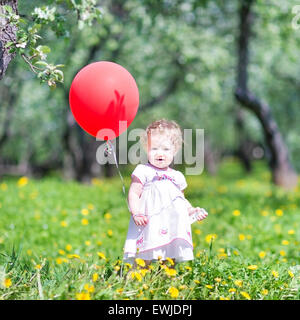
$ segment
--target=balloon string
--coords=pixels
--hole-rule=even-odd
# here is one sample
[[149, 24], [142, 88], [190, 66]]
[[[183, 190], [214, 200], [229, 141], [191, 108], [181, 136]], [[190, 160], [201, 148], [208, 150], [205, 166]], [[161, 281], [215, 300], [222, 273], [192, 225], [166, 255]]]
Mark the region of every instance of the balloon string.
[[129, 212], [130, 210], [128, 202], [126, 195], [125, 185], [124, 180], [120, 171], [117, 160], [116, 155], [113, 144], [112, 144], [109, 139], [107, 142], [107, 150], [106, 148], [105, 153], [106, 157], [108, 153], [110, 154], [112, 153], [114, 158], [117, 169], [122, 182], [122, 188], [123, 192], [127, 205]]

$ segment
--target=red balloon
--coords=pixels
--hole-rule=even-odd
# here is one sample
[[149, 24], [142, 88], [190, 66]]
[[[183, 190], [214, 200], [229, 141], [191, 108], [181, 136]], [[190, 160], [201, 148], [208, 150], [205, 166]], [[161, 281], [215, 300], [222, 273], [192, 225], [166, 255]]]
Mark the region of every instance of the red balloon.
[[[92, 136], [96, 137], [99, 130], [107, 128], [113, 130], [116, 137], [125, 131], [131, 123], [136, 115], [139, 103], [139, 95], [138, 88], [134, 79], [130, 73], [123, 67], [115, 63], [106, 61], [101, 61], [87, 65], [79, 71], [73, 80], [70, 88], [69, 97], [70, 108], [77, 123], [87, 132]], [[125, 126], [119, 130], [119, 121], [127, 121], [127, 127]], [[107, 135], [102, 140], [108, 140]]]

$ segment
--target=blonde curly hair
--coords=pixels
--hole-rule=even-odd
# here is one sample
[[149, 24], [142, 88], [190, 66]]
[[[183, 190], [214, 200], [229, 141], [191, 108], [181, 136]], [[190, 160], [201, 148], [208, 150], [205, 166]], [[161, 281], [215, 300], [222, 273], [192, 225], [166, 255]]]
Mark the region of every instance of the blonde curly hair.
[[148, 125], [145, 132], [141, 137], [141, 142], [144, 149], [147, 150], [148, 142], [149, 137], [154, 134], [159, 134], [167, 136], [169, 138], [175, 149], [175, 154], [179, 150], [182, 145], [183, 141], [183, 137], [181, 128], [180, 127], [176, 122], [172, 120], [161, 119], [153, 122]]

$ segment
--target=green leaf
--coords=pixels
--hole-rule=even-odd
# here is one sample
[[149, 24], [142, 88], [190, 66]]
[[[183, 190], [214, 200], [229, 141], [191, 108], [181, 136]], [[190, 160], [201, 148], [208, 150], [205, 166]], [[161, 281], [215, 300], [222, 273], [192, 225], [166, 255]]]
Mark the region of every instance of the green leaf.
[[7, 48], [11, 46], [11, 45], [15, 43], [11, 41], [10, 41], [5, 44], [5, 48]]
[[63, 82], [64, 78], [64, 76], [63, 72], [59, 70], [56, 70], [53, 72], [55, 77], [57, 81], [62, 82]]
[[39, 65], [47, 67], [48, 65], [49, 64], [44, 61], [38, 60], [40, 61], [35, 62], [35, 65]]
[[50, 47], [46, 46], [39, 46], [37, 49], [40, 51], [44, 53], [50, 53], [51, 51]]
[[12, 14], [13, 12], [13, 10], [11, 6], [7, 5], [3, 6], [3, 7], [8, 13]]

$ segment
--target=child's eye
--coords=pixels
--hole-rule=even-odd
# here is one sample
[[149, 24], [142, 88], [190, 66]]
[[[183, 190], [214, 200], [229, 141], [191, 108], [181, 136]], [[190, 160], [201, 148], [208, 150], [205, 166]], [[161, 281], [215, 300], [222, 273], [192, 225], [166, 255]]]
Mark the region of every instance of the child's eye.
[[167, 148], [164, 148], [164, 151], [169, 151], [171, 149]]
[[157, 150], [157, 148], [153, 147], [154, 148], [150, 148], [153, 150]]

